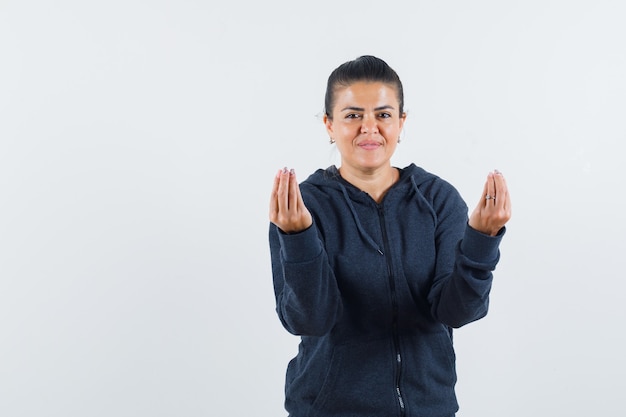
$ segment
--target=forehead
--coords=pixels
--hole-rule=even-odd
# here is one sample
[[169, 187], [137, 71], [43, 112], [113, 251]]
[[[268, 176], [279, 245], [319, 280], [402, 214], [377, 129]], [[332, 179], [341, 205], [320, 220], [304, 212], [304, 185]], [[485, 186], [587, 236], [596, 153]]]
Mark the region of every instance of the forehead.
[[391, 85], [380, 82], [369, 82], [361, 81], [345, 86], [338, 87], [335, 92], [335, 99], [336, 107], [340, 105], [357, 104], [364, 106], [368, 104], [377, 107], [381, 105], [390, 105], [395, 108], [398, 104], [398, 99], [395, 87]]

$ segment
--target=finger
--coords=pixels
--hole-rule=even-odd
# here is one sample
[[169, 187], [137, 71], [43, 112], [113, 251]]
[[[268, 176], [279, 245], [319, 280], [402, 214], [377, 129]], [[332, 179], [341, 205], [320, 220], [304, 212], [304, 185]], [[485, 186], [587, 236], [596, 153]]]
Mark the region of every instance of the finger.
[[296, 202], [294, 198], [296, 190], [295, 191], [294, 185], [293, 170], [289, 170], [287, 171], [288, 189], [288, 198], [289, 210], [293, 210]]
[[278, 178], [279, 183], [278, 188], [278, 199], [277, 197], [278, 205], [278, 212], [287, 212], [289, 208], [289, 172], [285, 166], [280, 172]]
[[496, 193], [496, 189], [494, 179], [494, 175], [491, 171], [488, 175], [486, 183], [486, 192], [484, 196], [485, 200], [485, 207], [489, 207], [494, 205], [496, 197], [497, 197]]
[[273, 183], [271, 194], [270, 203], [270, 218], [274, 218], [278, 211], [278, 189], [279, 185], [280, 171], [278, 171], [274, 178]]
[[504, 177], [497, 169], [494, 173], [494, 178], [495, 192], [498, 197], [497, 201], [495, 202], [497, 207], [507, 210], [505, 209], [508, 205], [509, 198], [508, 197], [508, 188], [506, 184], [506, 181]]
[[295, 210], [299, 207], [299, 203], [300, 193], [299, 186], [296, 177], [295, 172], [292, 168], [289, 172], [289, 206], [291, 210]]
[[503, 209], [510, 217], [511, 209], [511, 200], [509, 191], [507, 186], [506, 191], [506, 197], [504, 200]]
[[487, 193], [487, 182], [485, 182], [478, 204], [479, 207], [484, 207], [485, 203], [485, 196]]

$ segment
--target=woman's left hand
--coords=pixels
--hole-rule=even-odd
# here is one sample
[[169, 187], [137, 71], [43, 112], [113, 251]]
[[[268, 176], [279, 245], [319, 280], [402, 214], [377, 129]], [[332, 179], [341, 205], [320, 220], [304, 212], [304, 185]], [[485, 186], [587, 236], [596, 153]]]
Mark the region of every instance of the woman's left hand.
[[489, 173], [483, 192], [477, 206], [472, 213], [469, 219], [469, 225], [476, 230], [494, 237], [504, 226], [511, 217], [511, 201], [506, 182], [503, 176], [498, 170]]

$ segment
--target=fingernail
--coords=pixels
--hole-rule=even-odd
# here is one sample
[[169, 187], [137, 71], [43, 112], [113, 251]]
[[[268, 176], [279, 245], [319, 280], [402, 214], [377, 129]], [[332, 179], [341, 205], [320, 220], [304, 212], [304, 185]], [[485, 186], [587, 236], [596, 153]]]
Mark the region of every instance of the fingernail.
[[287, 167], [284, 167], [282, 171], [283, 174], [286, 174], [288, 171]]
[[292, 169], [290, 169], [290, 175], [293, 175], [291, 176], [295, 175], [295, 171], [292, 167]]
[[499, 170], [495, 169], [494, 170], [494, 174], [500, 174], [501, 175], [502, 174]]

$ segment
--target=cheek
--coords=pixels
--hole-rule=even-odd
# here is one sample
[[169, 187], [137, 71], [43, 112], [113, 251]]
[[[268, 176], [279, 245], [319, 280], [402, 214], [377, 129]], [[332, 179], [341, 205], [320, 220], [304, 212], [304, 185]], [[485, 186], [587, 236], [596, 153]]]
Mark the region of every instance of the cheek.
[[345, 123], [340, 126], [336, 131], [342, 136], [354, 136], [359, 134], [360, 130], [360, 126], [357, 126], [356, 122], [355, 124]]
[[400, 130], [399, 126], [395, 125], [391, 125], [385, 126], [380, 129], [383, 134], [386, 138], [390, 140], [399, 138], [398, 137], [400, 132]]

